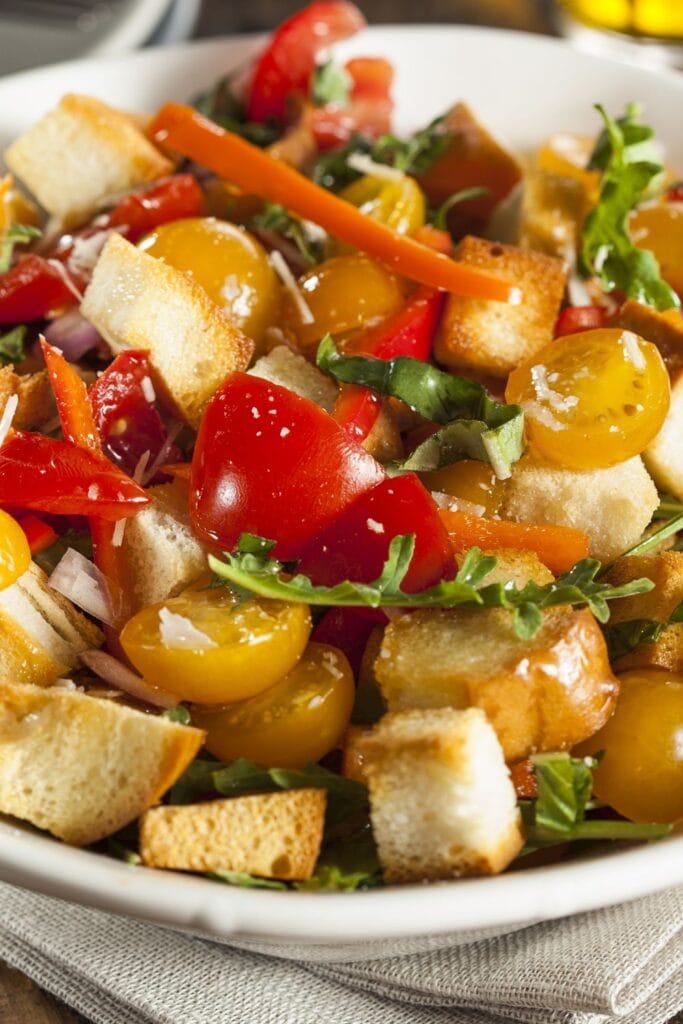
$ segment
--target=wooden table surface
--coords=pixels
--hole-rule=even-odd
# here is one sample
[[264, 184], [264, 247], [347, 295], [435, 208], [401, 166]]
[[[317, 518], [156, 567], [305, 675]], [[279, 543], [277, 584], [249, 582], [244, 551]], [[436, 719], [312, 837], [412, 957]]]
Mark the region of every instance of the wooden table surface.
[[[549, 30], [548, 7], [546, 0], [423, 0], [417, 8], [413, 0], [356, 0], [370, 22], [473, 22], [541, 32]], [[40, 989], [24, 975], [0, 963], [0, 1024], [88, 1024], [86, 1020]], [[232, 3], [228, 0], [204, 0], [196, 34], [204, 37], [238, 31], [266, 30], [303, 5], [307, 0], [252, 0], [247, 4]]]

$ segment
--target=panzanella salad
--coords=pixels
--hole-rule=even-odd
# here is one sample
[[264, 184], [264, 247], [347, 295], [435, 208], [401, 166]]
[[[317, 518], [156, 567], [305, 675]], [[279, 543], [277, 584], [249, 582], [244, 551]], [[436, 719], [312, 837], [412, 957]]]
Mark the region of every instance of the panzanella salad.
[[187, 105], [168, 103], [150, 118], [131, 115], [92, 97], [70, 94], [8, 147], [0, 200], [0, 809], [61, 839], [146, 866], [202, 873], [224, 883], [280, 889], [357, 890], [389, 883], [458, 878], [571, 855], [592, 840], [651, 841], [667, 834], [683, 814], [683, 191], [637, 105], [613, 111], [596, 104], [592, 137], [558, 132], [522, 158], [497, 141], [454, 86], [454, 105], [406, 138], [392, 133], [392, 66], [380, 54], [335, 61], [333, 44], [361, 30], [365, 19], [351, 2], [316, 2], [282, 23], [256, 59]]

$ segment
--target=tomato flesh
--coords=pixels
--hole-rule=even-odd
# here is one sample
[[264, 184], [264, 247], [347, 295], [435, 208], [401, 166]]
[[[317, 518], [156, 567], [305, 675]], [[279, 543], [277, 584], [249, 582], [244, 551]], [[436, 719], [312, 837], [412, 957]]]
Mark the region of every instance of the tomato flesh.
[[226, 550], [232, 549], [244, 531], [277, 541], [276, 556], [286, 559], [299, 557], [306, 544], [349, 506], [352, 501], [383, 478], [383, 468], [318, 406], [282, 387], [249, 375], [237, 372], [229, 377], [213, 396], [202, 419], [192, 464], [190, 513], [193, 527], [200, 539]]
[[26, 534], [17, 521], [5, 511], [0, 510], [0, 590], [4, 589], [12, 584], [27, 571], [31, 563], [31, 552]]
[[243, 757], [265, 767], [301, 768], [318, 760], [338, 745], [349, 722], [355, 694], [353, 675], [345, 655], [337, 648], [310, 642], [300, 660], [286, 676], [270, 688], [252, 698], [215, 711], [194, 711], [193, 723], [207, 731], [206, 746], [210, 753], [221, 760], [230, 761]]

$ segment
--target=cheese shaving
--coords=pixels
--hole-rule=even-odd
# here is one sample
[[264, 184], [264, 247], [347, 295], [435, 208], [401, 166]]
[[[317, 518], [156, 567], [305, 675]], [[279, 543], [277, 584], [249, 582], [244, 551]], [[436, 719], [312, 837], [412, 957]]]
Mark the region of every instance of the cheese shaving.
[[284, 286], [290, 294], [297, 308], [303, 324], [312, 324], [314, 321], [314, 317], [306, 301], [304, 296], [299, 288], [295, 278], [281, 253], [274, 249], [270, 254], [269, 259], [272, 266]]
[[639, 340], [637, 335], [633, 332], [625, 330], [621, 333], [621, 341], [626, 359], [631, 362], [638, 373], [644, 372], [647, 366], [646, 359], [639, 345]]
[[5, 405], [0, 421], [0, 448], [4, 443], [11, 428], [12, 422], [17, 410], [19, 402], [19, 396], [15, 394], [10, 396]]
[[186, 617], [170, 611], [167, 607], [162, 607], [159, 611], [159, 633], [162, 645], [168, 649], [201, 651], [218, 648], [218, 644], [198, 628]]
[[83, 294], [76, 286], [71, 279], [64, 265], [58, 260], [51, 258], [46, 261], [54, 270], [56, 270], [66, 286], [79, 303], [83, 300]]
[[358, 172], [375, 178], [392, 182], [401, 182], [405, 177], [405, 173], [396, 168], [373, 161], [367, 154], [357, 153], [352, 153], [347, 160], [347, 166]]

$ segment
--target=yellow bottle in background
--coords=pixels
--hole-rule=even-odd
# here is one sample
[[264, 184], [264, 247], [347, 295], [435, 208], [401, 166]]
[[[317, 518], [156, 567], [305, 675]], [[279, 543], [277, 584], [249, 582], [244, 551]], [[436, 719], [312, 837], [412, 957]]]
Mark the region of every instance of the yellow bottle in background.
[[683, 39], [683, 0], [561, 0], [561, 4], [569, 15], [592, 27], [610, 30], [632, 35], [652, 36], [662, 39]]

